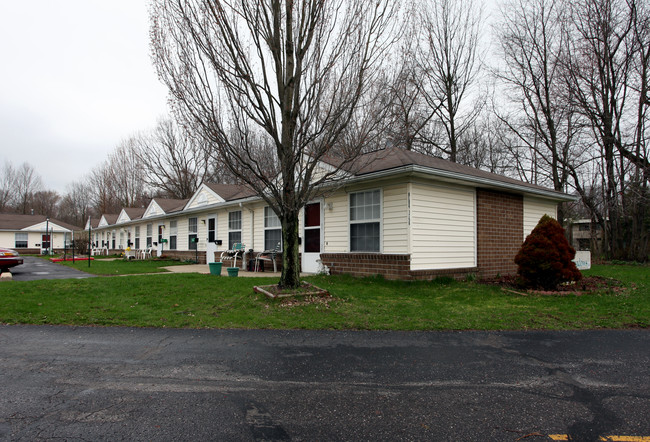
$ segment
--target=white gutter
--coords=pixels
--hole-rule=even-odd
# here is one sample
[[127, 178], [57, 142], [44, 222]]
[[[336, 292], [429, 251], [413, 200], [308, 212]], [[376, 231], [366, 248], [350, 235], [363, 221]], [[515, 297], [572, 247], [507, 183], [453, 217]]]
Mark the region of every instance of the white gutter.
[[391, 169], [383, 170], [362, 175], [351, 178], [348, 182], [357, 182], [372, 179], [384, 178], [402, 174], [422, 174], [428, 176], [433, 176], [448, 180], [458, 181], [475, 184], [481, 186], [508, 190], [535, 195], [555, 200], [564, 201], [577, 201], [578, 197], [548, 189], [538, 188], [481, 177], [473, 176], [461, 173], [443, 170], [417, 165], [407, 165]]

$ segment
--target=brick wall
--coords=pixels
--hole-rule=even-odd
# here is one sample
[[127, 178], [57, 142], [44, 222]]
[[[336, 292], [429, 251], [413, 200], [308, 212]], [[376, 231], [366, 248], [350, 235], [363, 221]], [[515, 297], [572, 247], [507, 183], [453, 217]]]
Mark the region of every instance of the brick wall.
[[518, 269], [513, 259], [523, 243], [523, 196], [492, 191], [477, 189], [477, 238], [478, 242], [477, 257], [480, 277], [492, 277], [498, 274], [502, 275], [515, 274]]
[[471, 273], [477, 273], [477, 268], [433, 270], [410, 270], [410, 254], [388, 254], [366, 253], [321, 253], [322, 263], [329, 268], [331, 274], [348, 274], [359, 277], [381, 275], [387, 279], [394, 280], [398, 279], [405, 280], [431, 280], [441, 276], [449, 276], [455, 278], [462, 278]]
[[[168, 250], [163, 250], [162, 256], [168, 258], [179, 259], [183, 261], [195, 260], [197, 256], [196, 251], [190, 251]], [[206, 264], [206, 251], [198, 251], [198, 260], [199, 264]], [[151, 253], [154, 258], [156, 254], [155, 250]]]

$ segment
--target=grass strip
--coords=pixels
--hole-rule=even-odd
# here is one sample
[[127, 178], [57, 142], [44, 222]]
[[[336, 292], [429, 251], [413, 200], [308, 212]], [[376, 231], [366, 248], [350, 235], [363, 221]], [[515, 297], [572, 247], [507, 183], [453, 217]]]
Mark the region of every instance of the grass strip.
[[28, 282], [13, 281], [0, 284], [0, 323], [196, 328], [325, 329], [402, 330], [490, 330], [636, 328], [650, 328], [650, 274], [648, 266], [610, 266], [596, 266], [586, 273], [616, 278], [624, 283], [623, 290], [581, 294], [545, 295], [529, 294], [522, 296], [497, 287], [470, 282], [441, 281], [425, 282], [386, 281], [380, 278], [359, 279], [346, 276], [315, 276], [305, 280], [329, 291], [333, 297], [326, 302], [307, 302], [303, 300], [274, 300], [254, 292], [252, 286], [272, 284], [277, 281], [271, 278], [233, 278], [194, 274], [154, 275], [131, 276], [120, 278], [93, 278], [82, 280], [47, 280]]

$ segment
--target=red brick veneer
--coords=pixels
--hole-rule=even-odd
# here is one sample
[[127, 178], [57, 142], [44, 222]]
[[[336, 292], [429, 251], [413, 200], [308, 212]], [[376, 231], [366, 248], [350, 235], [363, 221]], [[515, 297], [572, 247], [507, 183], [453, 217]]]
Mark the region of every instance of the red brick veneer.
[[477, 268], [446, 269], [440, 270], [410, 270], [410, 254], [389, 254], [367, 253], [321, 253], [322, 263], [329, 268], [331, 274], [348, 274], [359, 277], [381, 275], [388, 279], [394, 280], [398, 279], [405, 280], [430, 280], [440, 276], [448, 276], [456, 278], [461, 278], [477, 272]]
[[513, 259], [523, 243], [523, 196], [485, 190], [477, 189], [477, 258], [480, 277], [492, 277], [498, 274], [502, 275], [515, 274], [518, 269]]

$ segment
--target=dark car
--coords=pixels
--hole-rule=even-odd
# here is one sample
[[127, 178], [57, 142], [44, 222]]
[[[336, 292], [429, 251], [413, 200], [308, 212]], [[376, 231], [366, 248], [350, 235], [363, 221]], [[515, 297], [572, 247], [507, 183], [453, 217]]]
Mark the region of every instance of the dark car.
[[11, 249], [0, 248], [0, 271], [6, 271], [8, 268], [23, 264], [23, 260], [20, 256], [19, 253]]

